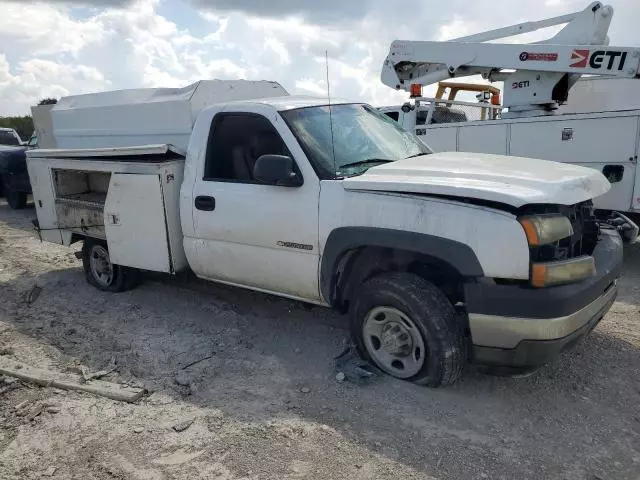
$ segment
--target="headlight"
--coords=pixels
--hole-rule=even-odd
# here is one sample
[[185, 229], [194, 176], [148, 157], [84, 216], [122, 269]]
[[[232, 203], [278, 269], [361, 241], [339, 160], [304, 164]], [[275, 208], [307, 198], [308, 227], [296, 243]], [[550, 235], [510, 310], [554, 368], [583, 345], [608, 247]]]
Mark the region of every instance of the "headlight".
[[595, 265], [593, 257], [587, 256], [581, 256], [569, 260], [546, 263], [534, 263], [531, 267], [531, 284], [536, 287], [545, 287], [549, 286], [576, 282], [595, 275], [596, 271]]
[[522, 217], [518, 220], [524, 229], [529, 245], [534, 246], [544, 245], [554, 243], [562, 239], [573, 235], [573, 229], [570, 220], [565, 216], [553, 214], [541, 215]]

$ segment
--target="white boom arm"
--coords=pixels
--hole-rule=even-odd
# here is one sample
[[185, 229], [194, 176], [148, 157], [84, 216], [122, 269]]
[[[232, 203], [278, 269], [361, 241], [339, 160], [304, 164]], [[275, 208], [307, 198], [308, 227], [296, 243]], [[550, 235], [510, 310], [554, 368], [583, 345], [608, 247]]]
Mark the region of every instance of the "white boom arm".
[[[529, 113], [541, 110], [548, 113], [567, 100], [569, 90], [582, 75], [604, 75], [613, 77], [640, 78], [640, 48], [622, 47], [609, 47], [608, 32], [614, 9], [595, 1], [583, 11], [535, 22], [529, 22], [443, 42], [423, 41], [394, 41], [383, 66], [381, 79], [384, 84], [393, 88], [410, 91], [412, 84], [427, 85], [451, 78], [478, 75], [491, 81], [505, 81], [504, 104], [511, 114]], [[489, 41], [535, 31], [545, 27], [568, 24], [550, 40], [530, 44], [481, 43]]]

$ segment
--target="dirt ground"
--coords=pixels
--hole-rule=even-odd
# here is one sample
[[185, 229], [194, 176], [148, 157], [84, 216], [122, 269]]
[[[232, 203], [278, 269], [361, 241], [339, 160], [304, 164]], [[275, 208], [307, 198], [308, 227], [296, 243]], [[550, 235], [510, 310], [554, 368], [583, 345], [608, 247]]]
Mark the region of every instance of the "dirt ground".
[[[407, 479], [640, 479], [640, 244], [627, 249], [619, 300], [590, 337], [556, 362], [525, 378], [507, 378], [484, 375], [469, 367], [458, 385], [442, 389], [428, 389], [381, 376], [368, 386], [336, 381], [333, 360], [347, 336], [346, 318], [323, 308], [306, 309], [298, 303], [242, 290], [198, 282], [183, 283], [162, 279], [149, 279], [136, 290], [120, 294], [104, 294], [86, 284], [74, 250], [39, 242], [31, 230], [32, 208], [18, 213], [0, 204], [0, 345], [13, 360], [62, 372], [80, 364], [92, 371], [104, 369], [114, 358], [118, 369], [105, 379], [147, 388], [151, 393], [136, 404], [121, 403], [88, 394], [0, 382], [0, 479], [125, 479]], [[15, 409], [26, 401], [51, 407], [34, 418]], [[31, 305], [25, 298], [35, 284], [43, 289]], [[178, 433], [172, 426], [193, 420], [192, 426]]]

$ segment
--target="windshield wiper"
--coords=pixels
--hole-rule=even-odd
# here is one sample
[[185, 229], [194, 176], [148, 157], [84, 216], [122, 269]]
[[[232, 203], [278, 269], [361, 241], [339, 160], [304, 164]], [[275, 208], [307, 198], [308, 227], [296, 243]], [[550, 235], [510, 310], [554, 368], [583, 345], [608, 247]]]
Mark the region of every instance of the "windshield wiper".
[[415, 154], [405, 157], [405, 159], [414, 158], [420, 156], [427, 155], [427, 153], [419, 153]]
[[385, 159], [381, 159], [374, 158], [370, 159], [367, 159], [342, 165], [339, 168], [341, 169], [347, 167], [352, 167], [370, 164], [377, 163], [389, 163], [394, 161], [395, 160]]

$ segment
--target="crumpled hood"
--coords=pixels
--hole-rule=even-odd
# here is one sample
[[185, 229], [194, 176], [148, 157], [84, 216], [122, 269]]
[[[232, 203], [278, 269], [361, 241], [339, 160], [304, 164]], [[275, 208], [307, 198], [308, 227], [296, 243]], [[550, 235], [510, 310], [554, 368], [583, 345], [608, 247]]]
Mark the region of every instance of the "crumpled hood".
[[385, 164], [371, 168], [362, 175], [345, 179], [344, 187], [349, 190], [361, 190], [429, 194], [471, 198], [498, 202], [516, 207], [542, 203], [571, 205], [597, 197], [607, 192], [610, 187], [609, 181], [597, 170], [568, 164], [527, 158], [488, 154], [456, 152], [445, 152], [426, 155]]

